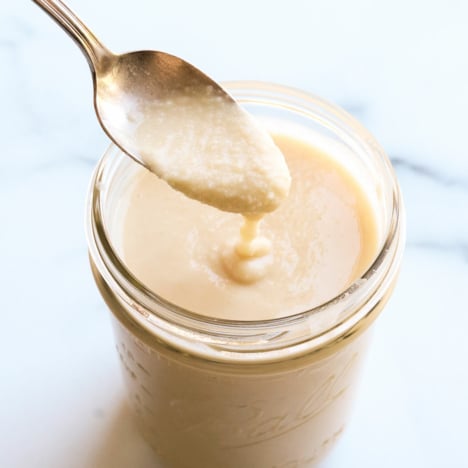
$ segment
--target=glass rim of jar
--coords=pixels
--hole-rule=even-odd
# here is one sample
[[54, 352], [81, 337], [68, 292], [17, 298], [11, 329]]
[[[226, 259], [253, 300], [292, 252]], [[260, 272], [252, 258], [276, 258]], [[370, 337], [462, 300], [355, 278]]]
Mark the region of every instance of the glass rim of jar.
[[[236, 320], [212, 318], [192, 312], [166, 300], [149, 289], [135, 277], [120, 258], [108, 237], [103, 215], [103, 193], [106, 188], [104, 181], [111, 165], [116, 162], [115, 154], [123, 153], [112, 143], [97, 165], [91, 180], [86, 213], [86, 229], [90, 257], [100, 275], [111, 289], [132, 319], [148, 331], [164, 336], [179, 336], [181, 348], [185, 346], [182, 342], [194, 340], [216, 350], [224, 352], [227, 360], [231, 354], [264, 352], [271, 353], [288, 347], [293, 355], [317, 348], [358, 334], [372, 323], [385, 304], [398, 273], [405, 242], [405, 229], [404, 208], [400, 189], [392, 166], [384, 151], [369, 132], [355, 118], [339, 107], [311, 94], [286, 86], [256, 81], [225, 81], [223, 85], [240, 103], [253, 101], [277, 106], [312, 117], [314, 110], [320, 109], [320, 118], [333, 127], [343, 129], [354, 138], [359, 138], [375, 156], [380, 159], [383, 174], [391, 186], [391, 208], [388, 226], [376, 258], [363, 275], [337, 296], [318, 306], [293, 315], [265, 320]], [[323, 316], [334, 312], [339, 318], [335, 323], [322, 329], [316, 325], [321, 323]]]

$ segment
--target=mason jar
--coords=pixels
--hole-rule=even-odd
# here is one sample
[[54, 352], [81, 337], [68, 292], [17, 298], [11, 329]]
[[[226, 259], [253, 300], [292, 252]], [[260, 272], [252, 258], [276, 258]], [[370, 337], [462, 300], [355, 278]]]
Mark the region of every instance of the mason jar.
[[230, 82], [224, 86], [240, 104], [258, 118], [300, 127], [319, 141], [327, 141], [328, 148], [341, 154], [341, 162], [350, 170], [373, 204], [379, 232], [379, 248], [375, 259], [365, 273], [346, 290], [324, 304], [291, 316], [259, 321], [240, 321], [211, 318], [177, 306], [147, 288], [129, 270], [122, 258], [122, 229], [125, 193], [140, 167], [112, 144], [98, 164], [92, 179], [87, 212], [87, 228], [91, 267], [98, 287], [110, 311], [129, 400], [143, 435], [153, 448], [160, 468], [300, 468], [314, 466], [333, 446], [346, 427], [362, 364], [368, 348], [371, 326], [387, 303], [395, 285], [404, 246], [404, 211], [399, 187], [389, 160], [374, 138], [352, 117], [343, 110], [312, 95], [277, 85], [254, 82]]

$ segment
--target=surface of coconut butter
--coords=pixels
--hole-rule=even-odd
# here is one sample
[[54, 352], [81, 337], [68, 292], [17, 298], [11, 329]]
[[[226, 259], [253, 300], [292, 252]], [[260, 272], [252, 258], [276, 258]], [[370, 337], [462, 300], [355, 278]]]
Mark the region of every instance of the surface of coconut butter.
[[213, 95], [181, 95], [149, 106], [145, 111], [145, 119], [138, 128], [136, 136], [144, 162], [152, 171], [174, 188], [187, 196], [224, 211], [240, 213], [265, 213], [275, 210], [288, 194], [291, 180], [288, 168], [281, 152], [267, 131], [243, 109], [235, 103]]
[[[247, 320], [263, 320], [293, 315], [315, 307], [333, 298], [363, 274], [375, 257], [380, 240], [376, 213], [369, 193], [340, 161], [341, 153], [333, 148], [326, 151], [313, 146], [300, 136], [273, 134], [277, 127], [273, 127], [272, 135], [285, 157], [292, 177], [290, 192], [278, 209], [264, 216], [259, 236], [255, 220], [245, 222], [241, 216], [218, 210], [184, 196], [143, 168], [137, 171], [122, 198], [123, 204], [121, 254], [130, 270], [145, 286], [172, 303], [203, 315], [224, 319]], [[246, 241], [242, 242], [239, 232]]]

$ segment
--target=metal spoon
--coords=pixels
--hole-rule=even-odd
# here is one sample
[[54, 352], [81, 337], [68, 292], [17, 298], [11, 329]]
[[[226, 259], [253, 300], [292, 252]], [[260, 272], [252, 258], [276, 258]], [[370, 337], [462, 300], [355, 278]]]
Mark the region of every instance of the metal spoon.
[[145, 108], [154, 101], [168, 99], [181, 94], [206, 94], [218, 96], [229, 102], [235, 101], [214, 81], [192, 65], [175, 56], [160, 51], [139, 51], [118, 55], [109, 51], [71, 10], [61, 0], [32, 0], [53, 18], [72, 38], [82, 50], [88, 61], [92, 73], [94, 89], [94, 107], [101, 126], [114, 143], [140, 164], [144, 164], [134, 137], [135, 125], [135, 116], [144, 116]]

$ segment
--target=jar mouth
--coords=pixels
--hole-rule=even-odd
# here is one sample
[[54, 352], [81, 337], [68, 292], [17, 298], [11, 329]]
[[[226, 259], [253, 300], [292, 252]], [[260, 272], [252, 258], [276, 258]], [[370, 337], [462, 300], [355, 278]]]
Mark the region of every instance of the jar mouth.
[[[136, 319], [145, 326], [152, 324], [160, 327], [162, 322], [169, 327], [176, 327], [184, 333], [210, 335], [210, 343], [215, 344], [218, 338], [224, 340], [228, 338], [235, 339], [237, 343], [247, 341], [251, 343], [261, 336], [264, 342], [266, 332], [271, 342], [280, 341], [285, 331], [308, 322], [308, 333], [294, 334], [289, 337], [297, 344], [307, 339], [324, 337], [331, 332], [337, 336], [356, 325], [374, 309], [396, 278], [404, 246], [404, 210], [400, 190], [391, 163], [372, 135], [352, 116], [340, 108], [322, 99], [296, 89], [274, 84], [255, 81], [235, 81], [222, 84], [236, 98], [237, 93], [250, 100], [258, 99], [262, 102], [281, 101], [281, 106], [297, 112], [307, 112], [306, 106], [312, 105], [323, 110], [322, 119], [326, 113], [329, 122], [345, 126], [365, 142], [380, 161], [386, 177], [391, 185], [391, 207], [388, 225], [376, 257], [365, 273], [344, 291], [323, 304], [289, 316], [262, 320], [240, 320], [213, 318], [198, 314], [168, 301], [148, 288], [136, 278], [121, 259], [108, 236], [104, 220], [103, 197], [113, 163], [115, 166], [120, 150], [112, 144], [97, 166], [91, 181], [87, 210], [87, 233], [90, 256], [104, 280], [125, 304], [134, 311]], [[336, 321], [329, 327], [315, 328], [315, 324], [320, 323], [325, 314], [336, 314]], [[313, 328], [318, 332], [311, 335]]]

